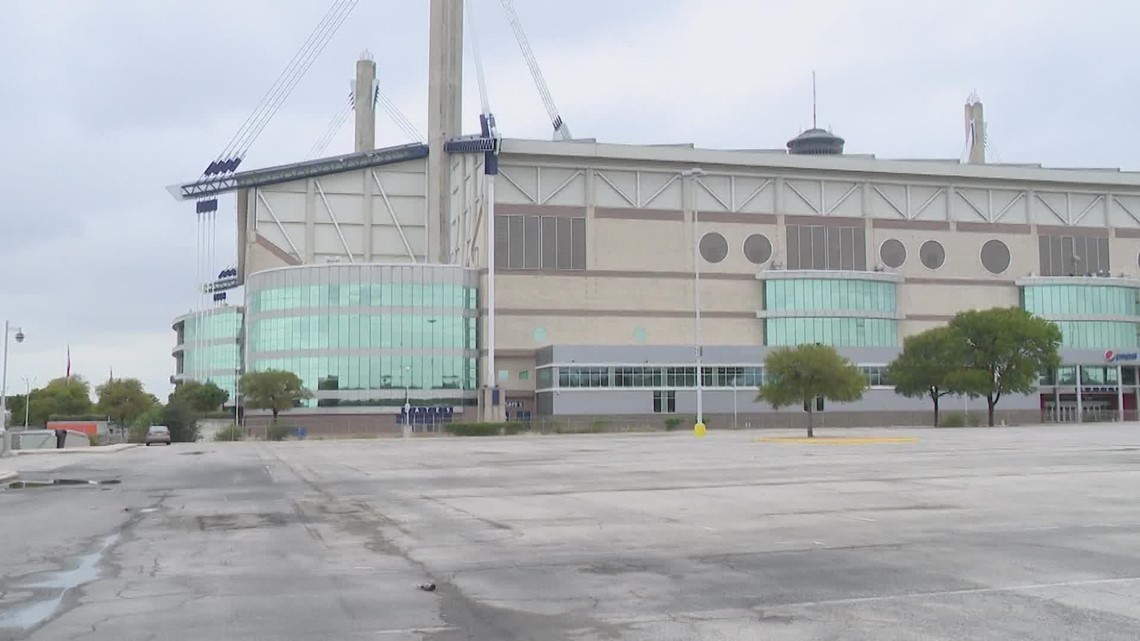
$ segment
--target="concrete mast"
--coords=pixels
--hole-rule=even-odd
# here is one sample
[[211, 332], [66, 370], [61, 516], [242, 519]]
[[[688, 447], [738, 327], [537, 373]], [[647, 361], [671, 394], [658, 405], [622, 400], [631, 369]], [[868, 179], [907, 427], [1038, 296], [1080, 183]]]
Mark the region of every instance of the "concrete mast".
[[986, 128], [982, 102], [973, 95], [965, 106], [967, 123], [969, 128], [969, 142], [968, 163], [973, 164], [984, 164], [986, 160]]
[[461, 134], [463, 19], [463, 0], [430, 0], [429, 53], [428, 141], [429, 149], [427, 178], [428, 182], [427, 198], [428, 262], [451, 263], [451, 202], [450, 159], [444, 148], [444, 141]]
[[354, 98], [355, 121], [354, 152], [369, 151], [375, 149], [375, 109], [376, 65], [369, 50], [365, 50], [356, 64], [356, 74], [353, 94]]

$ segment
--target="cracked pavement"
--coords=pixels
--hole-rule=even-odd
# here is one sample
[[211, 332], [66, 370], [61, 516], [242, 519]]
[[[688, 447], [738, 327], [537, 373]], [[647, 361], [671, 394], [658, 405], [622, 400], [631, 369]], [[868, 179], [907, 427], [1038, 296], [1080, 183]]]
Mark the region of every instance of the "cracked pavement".
[[[1058, 641], [1079, 638], [1134, 641], [1140, 634], [1140, 506], [1133, 496], [1140, 477], [1140, 425], [907, 431], [918, 443], [839, 446], [756, 442], [757, 432], [714, 433], [701, 441], [684, 434], [388, 440], [288, 443], [205, 443], [129, 450], [115, 455], [0, 460], [0, 471], [19, 465], [22, 478], [121, 479], [122, 484], [0, 491], [0, 640], [361, 639], [443, 641], [606, 640], [947, 641], [960, 639]], [[28, 628], [12, 625], [11, 614], [56, 599], [59, 603]], [[51, 587], [61, 576], [79, 582], [70, 588]], [[437, 584], [434, 593], [417, 589], [425, 581]]]

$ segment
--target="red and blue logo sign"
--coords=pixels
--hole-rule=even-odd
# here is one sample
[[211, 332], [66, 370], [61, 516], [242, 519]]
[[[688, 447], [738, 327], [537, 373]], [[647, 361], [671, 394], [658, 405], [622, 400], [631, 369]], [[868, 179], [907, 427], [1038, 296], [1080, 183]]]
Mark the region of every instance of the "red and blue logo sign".
[[1112, 350], [1106, 350], [1104, 356], [1106, 362], [1133, 361], [1140, 359], [1140, 355], [1136, 352], [1130, 352], [1118, 353]]

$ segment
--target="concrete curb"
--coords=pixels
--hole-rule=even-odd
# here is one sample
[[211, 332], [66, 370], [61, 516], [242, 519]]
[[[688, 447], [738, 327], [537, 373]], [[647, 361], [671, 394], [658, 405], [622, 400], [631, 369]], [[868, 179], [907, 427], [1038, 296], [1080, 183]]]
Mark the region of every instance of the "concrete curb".
[[54, 449], [13, 450], [13, 453], [23, 456], [32, 455], [75, 454], [110, 454], [137, 447], [137, 443], [119, 444], [104, 446], [96, 446], [76, 448]]
[[5, 472], [0, 472], [0, 483], [6, 483], [18, 479], [19, 473], [15, 471], [7, 471]]

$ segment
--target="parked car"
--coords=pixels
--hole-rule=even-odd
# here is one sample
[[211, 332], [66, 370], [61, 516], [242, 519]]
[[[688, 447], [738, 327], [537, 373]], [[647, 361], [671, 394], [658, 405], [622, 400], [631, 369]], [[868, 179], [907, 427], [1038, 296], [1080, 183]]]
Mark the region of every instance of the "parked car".
[[147, 433], [144, 441], [146, 446], [149, 446], [153, 443], [163, 443], [167, 445], [171, 445], [171, 435], [168, 427], [164, 426], [150, 426]]

